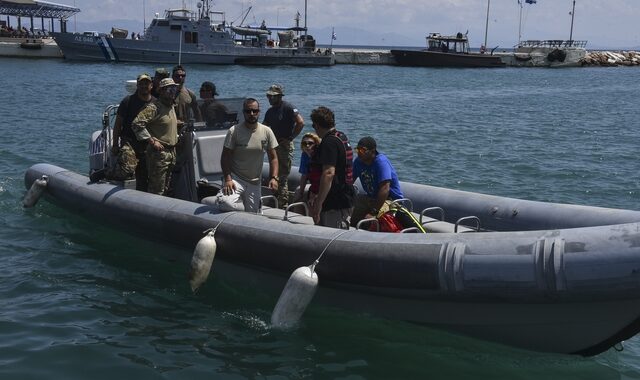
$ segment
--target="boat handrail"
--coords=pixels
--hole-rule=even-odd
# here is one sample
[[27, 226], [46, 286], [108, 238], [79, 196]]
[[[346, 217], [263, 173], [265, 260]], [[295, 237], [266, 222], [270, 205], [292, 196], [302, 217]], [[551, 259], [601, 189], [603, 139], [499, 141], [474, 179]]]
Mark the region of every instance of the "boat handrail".
[[309, 210], [308, 206], [306, 202], [296, 202], [290, 204], [286, 207], [283, 219], [285, 221], [290, 221], [288, 215], [290, 211], [293, 207], [297, 207], [301, 206], [304, 208], [305, 212], [304, 216], [309, 216]]
[[[456, 221], [454, 228], [454, 233], [458, 233], [458, 228], [461, 224], [462, 222], [471, 221], [475, 221], [476, 223], [476, 227], [475, 232], [479, 232], [480, 228], [480, 219], [476, 216], [467, 216], [461, 218]], [[471, 226], [465, 225], [462, 226], [469, 227]]]
[[408, 203], [408, 207], [405, 206], [408, 210], [412, 212], [413, 210], [413, 202], [408, 198], [401, 198], [394, 200], [390, 203], [389, 207], [391, 208], [395, 205], [398, 205], [403, 206], [405, 202], [407, 205]]
[[376, 218], [367, 218], [359, 221], [356, 226], [356, 230], [361, 230], [361, 226], [364, 224], [369, 223], [375, 223], [376, 227], [376, 232], [380, 232], [380, 227], [379, 220]]
[[266, 195], [261, 197], [261, 203], [264, 204], [264, 201], [267, 200], [273, 200], [274, 202], [274, 207], [272, 208], [278, 209], [279, 207], [278, 200], [276, 196], [274, 195]]
[[[420, 214], [419, 223], [424, 226], [426, 224], [431, 223], [437, 221], [445, 221], [445, 213], [443, 207], [439, 207], [435, 206], [437, 207], [429, 207], [422, 210]], [[423, 217], [427, 216], [427, 212], [428, 213], [433, 211], [437, 211], [440, 215], [439, 219], [434, 218], [433, 220], [430, 220], [423, 222]]]

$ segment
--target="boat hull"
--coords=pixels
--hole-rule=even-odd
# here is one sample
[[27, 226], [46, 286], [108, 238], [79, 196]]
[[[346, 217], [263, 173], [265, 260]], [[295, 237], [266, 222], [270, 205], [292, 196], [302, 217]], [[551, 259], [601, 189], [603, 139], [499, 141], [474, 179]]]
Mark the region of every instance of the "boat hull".
[[[27, 187], [43, 175], [49, 176], [45, 197], [60, 206], [85, 216], [152, 239], [167, 241], [191, 251], [205, 230], [221, 223], [216, 234], [218, 249], [216, 260], [252, 274], [241, 278], [262, 287], [268, 281], [277, 292], [295, 268], [311, 264], [326, 250], [316, 269], [321, 285], [317, 299], [332, 305], [374, 313], [381, 316], [428, 325], [471, 336], [532, 350], [567, 353], [596, 354], [637, 333], [639, 328], [640, 300], [640, 212], [551, 204], [547, 211], [543, 203], [467, 193], [413, 184], [404, 184], [403, 191], [414, 200], [414, 206], [420, 208], [435, 200], [458, 205], [471, 211], [483, 210], [483, 222], [489, 227], [491, 219], [503, 219], [502, 209], [508, 210], [510, 219], [519, 219], [512, 210], [522, 211], [522, 224], [537, 226], [544, 217], [532, 211], [535, 205], [550, 219], [549, 224], [573, 226], [573, 228], [503, 232], [409, 234], [390, 234], [353, 230], [348, 232], [245, 213], [221, 214], [207, 205], [139, 192], [107, 183], [90, 183], [86, 177], [52, 165], [38, 163], [27, 170], [24, 181]], [[215, 275], [236, 277], [220, 268]], [[578, 228], [578, 224], [594, 224], [599, 220], [602, 225]]]
[[279, 65], [319, 66], [332, 66], [336, 62], [332, 54], [326, 55], [316, 53], [308, 49], [241, 46], [230, 44], [223, 44], [212, 46], [204, 44], [191, 44], [165, 43], [156, 41], [113, 38], [105, 36], [92, 36], [70, 33], [52, 33], [66, 60], [117, 62], [162, 63], [173, 64], [180, 62], [184, 64], [215, 64], [219, 65], [242, 64], [244, 59], [250, 64]]
[[428, 67], [467, 67], [472, 68], [489, 67], [505, 67], [505, 63], [497, 56], [487, 54], [461, 53], [449, 53], [421, 50], [390, 50], [397, 64], [401, 66]]

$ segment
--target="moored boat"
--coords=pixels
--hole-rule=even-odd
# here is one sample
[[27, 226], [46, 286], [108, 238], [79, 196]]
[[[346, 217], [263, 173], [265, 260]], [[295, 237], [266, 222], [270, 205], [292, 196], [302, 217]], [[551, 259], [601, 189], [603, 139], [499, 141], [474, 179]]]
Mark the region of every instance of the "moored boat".
[[392, 49], [391, 52], [397, 64], [401, 66], [442, 67], [504, 67], [505, 65], [501, 58], [492, 54], [476, 53], [470, 52], [467, 36], [459, 32], [454, 36], [445, 36], [438, 33], [431, 33], [426, 37], [427, 41], [427, 49], [420, 50], [400, 49]]
[[[265, 207], [262, 215], [243, 213], [221, 213], [206, 200], [220, 189], [219, 157], [226, 130], [197, 125], [182, 138], [187, 159], [181, 169], [175, 198], [162, 197], [139, 192], [117, 183], [91, 183], [87, 177], [49, 164], [38, 164], [28, 169], [24, 179], [27, 187], [44, 175], [48, 176], [45, 195], [52, 202], [96, 221], [104, 221], [127, 231], [192, 249], [205, 229], [217, 226], [218, 260], [226, 265], [214, 264], [213, 276], [235, 277], [238, 269], [251, 275], [235, 279], [245, 282], [257, 277], [270, 279], [280, 290], [292, 269], [311, 264], [326, 250], [316, 269], [321, 281], [316, 301], [423, 324], [524, 348], [542, 351], [589, 354], [597, 353], [635, 334], [640, 327], [640, 244], [640, 212], [528, 201], [445, 189], [402, 182], [407, 206], [415, 210], [429, 233], [378, 233], [361, 230], [343, 231], [315, 226], [303, 215]], [[95, 170], [109, 160], [109, 149], [98, 149], [110, 145], [110, 126], [116, 108], [111, 106], [106, 114], [106, 128], [96, 133], [92, 141]], [[237, 111], [237, 103], [228, 102], [230, 110]], [[461, 227], [463, 217], [474, 222]], [[292, 178], [291, 187], [297, 186], [297, 178]]]
[[308, 44], [314, 38], [306, 33], [306, 27], [295, 26], [290, 29], [305, 32], [295, 38], [293, 44], [280, 45], [270, 38], [271, 32], [267, 29], [231, 26], [225, 20], [224, 13], [211, 11], [209, 6], [210, 0], [202, 0], [197, 13], [182, 9], [166, 11], [164, 17], [155, 17], [143, 35], [135, 39], [118, 38], [110, 34], [88, 33], [52, 33], [65, 58], [71, 60], [122, 62], [210, 64], [232, 64], [257, 61], [261, 64], [315, 66], [327, 66], [335, 63], [333, 55], [317, 52], [314, 44]]

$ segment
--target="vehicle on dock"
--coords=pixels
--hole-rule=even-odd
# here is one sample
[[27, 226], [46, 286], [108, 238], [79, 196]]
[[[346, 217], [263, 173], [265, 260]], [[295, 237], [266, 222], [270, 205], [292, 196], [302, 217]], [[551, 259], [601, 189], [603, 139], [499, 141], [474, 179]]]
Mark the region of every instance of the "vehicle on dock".
[[438, 67], [504, 67], [505, 65], [501, 58], [492, 54], [476, 53], [470, 52], [467, 34], [458, 33], [454, 36], [447, 36], [436, 33], [431, 33], [426, 37], [427, 43], [427, 49], [420, 50], [400, 49], [392, 49], [391, 52], [397, 64], [401, 66]]
[[245, 27], [235, 27], [227, 23], [223, 12], [210, 11], [210, 0], [203, 0], [198, 6], [198, 12], [192, 12], [185, 9], [167, 10], [163, 18], [155, 17], [143, 35], [135, 39], [119, 38], [113, 35], [66, 33], [52, 33], [65, 58], [71, 60], [159, 63], [174, 64], [180, 63], [193, 64], [245, 64], [268, 65], [324, 66], [335, 64], [333, 55], [329, 52], [320, 52], [315, 49], [315, 39], [306, 33], [307, 27], [295, 26], [287, 29], [298, 33], [291, 43], [281, 44], [272, 39], [270, 30]]

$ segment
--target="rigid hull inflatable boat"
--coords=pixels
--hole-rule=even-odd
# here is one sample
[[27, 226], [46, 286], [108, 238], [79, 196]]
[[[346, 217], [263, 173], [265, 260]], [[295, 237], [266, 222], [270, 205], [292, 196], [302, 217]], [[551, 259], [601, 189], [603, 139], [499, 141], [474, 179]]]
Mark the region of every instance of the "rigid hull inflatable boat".
[[[164, 240], [186, 248], [189, 255], [207, 228], [218, 227], [215, 238], [218, 248], [212, 274], [225, 277], [228, 267], [250, 272], [253, 280], [267, 278], [280, 290], [294, 269], [312, 264], [325, 251], [315, 269], [321, 285], [313, 301], [372, 313], [384, 317], [419, 323], [483, 339], [531, 350], [589, 355], [599, 353], [636, 334], [640, 326], [640, 212], [635, 211], [539, 202], [479, 194], [410, 183], [402, 183], [406, 206], [414, 211], [428, 233], [384, 233], [358, 229], [346, 231], [314, 226], [309, 216], [266, 206], [261, 214], [222, 213], [206, 202], [221, 186], [220, 154], [226, 130], [203, 126], [190, 129], [183, 137], [187, 157], [175, 189], [177, 198], [159, 196], [132, 190], [128, 183], [90, 182], [89, 177], [49, 164], [35, 164], [24, 174], [27, 189], [46, 175], [45, 198], [64, 208], [147, 238]], [[93, 134], [92, 146], [110, 146], [110, 118], [116, 110], [112, 107], [105, 114], [104, 129]], [[97, 151], [92, 152], [108, 161], [109, 149]], [[292, 176], [289, 188], [296, 188], [298, 179]]]

